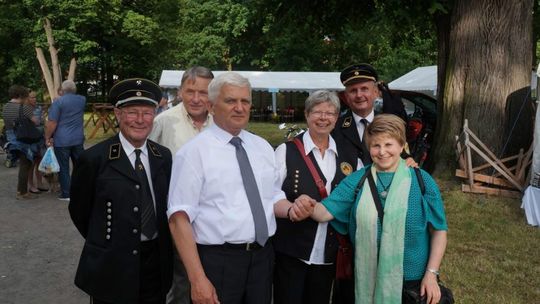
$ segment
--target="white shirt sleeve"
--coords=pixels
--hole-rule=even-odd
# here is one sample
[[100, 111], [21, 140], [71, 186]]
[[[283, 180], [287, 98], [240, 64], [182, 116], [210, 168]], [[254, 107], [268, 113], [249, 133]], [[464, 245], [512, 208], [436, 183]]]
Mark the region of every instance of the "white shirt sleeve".
[[[187, 161], [183, 154], [179, 152], [176, 155], [173, 162], [172, 173], [169, 190], [167, 215], [169, 219], [175, 212], [185, 211], [189, 218], [190, 222], [194, 221], [198, 215], [199, 211], [200, 194], [201, 194], [203, 186], [203, 179], [201, 175], [202, 168], [195, 168], [193, 163], [197, 164], [197, 162], [191, 162]], [[198, 151], [190, 151], [195, 153]]]
[[283, 143], [276, 148], [275, 153], [275, 158], [277, 170], [278, 178], [277, 183], [278, 183], [280, 188], [281, 188], [286, 177], [287, 173], [286, 160], [286, 156], [287, 148], [285, 143]]

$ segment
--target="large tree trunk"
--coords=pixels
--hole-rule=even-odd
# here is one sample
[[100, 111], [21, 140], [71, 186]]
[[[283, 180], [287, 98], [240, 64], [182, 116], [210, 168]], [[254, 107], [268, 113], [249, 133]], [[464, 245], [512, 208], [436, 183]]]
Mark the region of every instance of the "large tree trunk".
[[437, 142], [435, 158], [442, 167], [450, 163], [455, 163], [454, 137], [461, 132], [464, 119], [469, 119], [469, 126], [494, 153], [499, 155], [506, 140], [503, 136], [506, 116], [505, 110], [510, 97], [530, 86], [532, 59], [532, 20], [533, 0], [520, 0], [516, 1], [494, 0], [456, 0], [452, 13], [449, 38], [448, 59], [438, 58], [443, 61], [438, 68], [446, 66], [446, 70], [441, 71], [445, 76], [442, 102], [439, 106], [439, 117]]

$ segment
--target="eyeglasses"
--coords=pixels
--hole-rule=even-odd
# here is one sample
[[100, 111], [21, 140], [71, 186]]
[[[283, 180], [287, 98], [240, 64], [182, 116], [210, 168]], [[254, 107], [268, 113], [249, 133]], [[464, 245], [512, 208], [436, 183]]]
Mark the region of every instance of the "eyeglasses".
[[337, 116], [337, 113], [333, 112], [332, 112], [314, 111], [309, 114], [312, 115], [317, 118], [319, 118], [325, 116], [331, 118], [333, 118]]
[[140, 114], [141, 115], [144, 120], [151, 119], [155, 116], [155, 112], [153, 111], [144, 111], [126, 110], [121, 111], [124, 113], [129, 120], [134, 120], [138, 118]]

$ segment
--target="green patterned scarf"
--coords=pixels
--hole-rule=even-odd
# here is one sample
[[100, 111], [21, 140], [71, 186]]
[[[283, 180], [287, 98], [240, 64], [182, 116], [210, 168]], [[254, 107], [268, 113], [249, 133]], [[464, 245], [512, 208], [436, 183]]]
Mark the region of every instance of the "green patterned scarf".
[[[384, 208], [384, 218], [381, 236], [380, 254], [377, 249], [378, 215], [368, 182], [364, 183], [361, 197], [360, 197], [356, 213], [355, 266], [355, 302], [365, 304], [400, 304], [402, 291], [405, 225], [411, 181], [411, 175], [405, 161], [401, 159], [392, 181]], [[377, 182], [376, 170], [372, 165], [371, 173]]]

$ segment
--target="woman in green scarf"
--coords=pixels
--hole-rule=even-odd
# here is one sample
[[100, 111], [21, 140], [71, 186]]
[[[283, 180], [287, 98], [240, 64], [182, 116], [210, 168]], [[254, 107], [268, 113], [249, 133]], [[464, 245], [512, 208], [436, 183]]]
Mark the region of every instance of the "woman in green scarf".
[[[355, 247], [355, 303], [397, 304], [402, 302], [403, 287], [419, 289], [427, 303], [438, 303], [441, 297], [441, 293], [438, 283], [439, 268], [445, 251], [447, 240], [447, 225], [443, 204], [439, 190], [434, 180], [427, 172], [420, 170], [421, 176], [416, 176], [414, 169], [406, 166], [400, 155], [406, 142], [404, 122], [397, 116], [386, 114], [377, 115], [366, 131], [366, 138], [373, 164], [355, 172], [342, 181], [336, 189], [320, 204], [316, 204], [312, 218], [318, 221], [329, 221], [338, 232], [349, 235]], [[369, 177], [362, 182], [363, 176], [371, 174], [376, 190], [371, 191]], [[373, 195], [378, 195], [382, 211], [379, 216]], [[423, 194], [419, 181], [424, 183], [425, 192]]]

